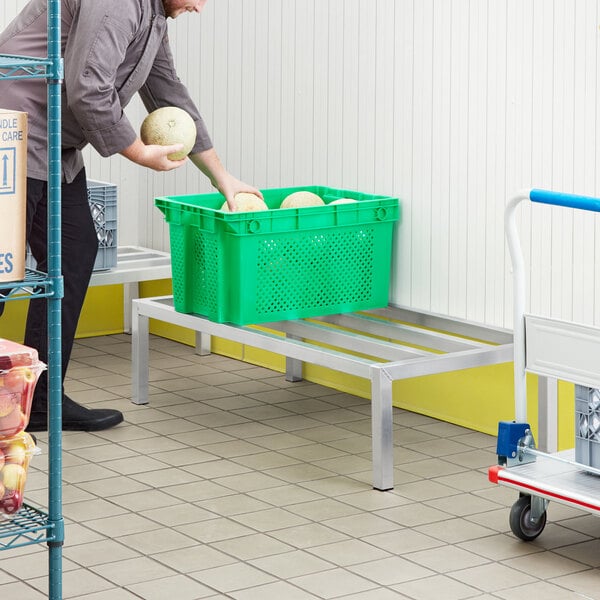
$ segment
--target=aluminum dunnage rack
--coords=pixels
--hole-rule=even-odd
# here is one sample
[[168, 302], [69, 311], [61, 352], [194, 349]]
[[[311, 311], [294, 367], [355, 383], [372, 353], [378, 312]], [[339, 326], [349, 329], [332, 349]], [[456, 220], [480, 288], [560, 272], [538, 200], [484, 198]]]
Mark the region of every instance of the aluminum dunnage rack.
[[600, 199], [533, 189], [517, 193], [510, 201], [505, 212], [505, 229], [513, 266], [514, 290], [514, 365], [515, 421], [500, 423], [498, 447], [499, 464], [489, 468], [489, 478], [491, 482], [518, 490], [521, 496], [512, 507], [509, 521], [513, 534], [526, 541], [534, 540], [545, 528], [547, 502], [553, 501], [600, 515], [600, 470], [575, 461], [575, 451], [544, 453], [537, 450], [527, 422], [527, 397], [526, 374], [530, 372], [541, 377], [557, 379], [593, 387], [600, 387], [600, 328], [530, 314], [526, 314], [526, 279], [524, 261], [516, 224], [516, 207], [524, 200], [550, 205], [596, 212], [600, 212]]
[[394, 381], [420, 376], [512, 361], [512, 336], [507, 332], [397, 307], [365, 312], [335, 315], [325, 317], [261, 324], [261, 328], [217, 323], [196, 315], [179, 313], [174, 310], [172, 296], [132, 300], [132, 402], [139, 404], [149, 403], [149, 318], [156, 319], [197, 331], [197, 353], [210, 354], [210, 336], [216, 336], [286, 356], [286, 380], [295, 381], [302, 379], [302, 364], [306, 362], [368, 379], [371, 383], [372, 414], [373, 488], [384, 491], [393, 488], [392, 386]]

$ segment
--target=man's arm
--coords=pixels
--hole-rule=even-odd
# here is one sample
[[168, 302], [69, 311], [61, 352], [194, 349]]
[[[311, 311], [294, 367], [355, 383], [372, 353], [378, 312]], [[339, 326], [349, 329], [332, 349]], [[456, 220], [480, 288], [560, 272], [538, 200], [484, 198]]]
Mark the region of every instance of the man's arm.
[[242, 182], [231, 175], [223, 166], [214, 148], [191, 154], [190, 158], [194, 165], [198, 167], [208, 178], [213, 186], [226, 198], [229, 207], [232, 212], [236, 209], [235, 205], [233, 201], [235, 194], [242, 192], [248, 192], [253, 193], [263, 199], [262, 193], [257, 189]]
[[138, 137], [134, 142], [126, 148], [120, 152], [121, 155], [135, 163], [152, 169], [158, 171], [168, 171], [179, 167], [183, 165], [187, 159], [177, 160], [170, 160], [167, 155], [182, 150], [184, 144], [178, 144], [166, 146], [154, 145], [146, 145]]
[[136, 3], [108, 0], [101, 2], [82, 0], [71, 27], [65, 47], [65, 99], [85, 137], [102, 156], [109, 156], [123, 150], [134, 142], [136, 133], [123, 111], [116, 87], [116, 74], [126, 55], [128, 46], [138, 27], [139, 14], [135, 9]]
[[231, 210], [235, 210], [233, 199], [236, 193], [243, 191], [253, 193], [262, 198], [260, 191], [240, 181], [231, 175], [222, 164], [215, 150], [203, 120], [185, 85], [181, 82], [176, 72], [172, 54], [167, 37], [165, 36], [145, 84], [139, 92], [146, 108], [150, 112], [158, 108], [166, 106], [176, 106], [185, 110], [190, 114], [196, 123], [197, 133], [196, 142], [189, 156], [193, 164], [201, 170], [211, 183], [226, 199]]

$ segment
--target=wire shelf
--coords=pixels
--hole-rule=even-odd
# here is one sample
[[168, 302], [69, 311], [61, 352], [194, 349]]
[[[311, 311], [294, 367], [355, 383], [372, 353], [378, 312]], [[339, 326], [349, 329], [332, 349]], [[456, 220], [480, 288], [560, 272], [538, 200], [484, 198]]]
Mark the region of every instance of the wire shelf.
[[25, 279], [22, 281], [0, 283], [0, 303], [12, 300], [23, 299], [24, 296], [37, 298], [40, 297], [49, 297], [53, 295], [51, 282], [48, 278], [47, 274], [31, 269], [26, 269]]
[[0, 58], [0, 78], [4, 79], [39, 78], [45, 78], [47, 75], [47, 67], [51, 66], [51, 61], [46, 59], [21, 56], [7, 55], [2, 55]]
[[36, 544], [54, 540], [52, 533], [53, 525], [48, 522], [48, 515], [43, 511], [26, 504], [23, 504], [21, 508], [12, 518], [0, 519], [0, 550], [4, 550]]

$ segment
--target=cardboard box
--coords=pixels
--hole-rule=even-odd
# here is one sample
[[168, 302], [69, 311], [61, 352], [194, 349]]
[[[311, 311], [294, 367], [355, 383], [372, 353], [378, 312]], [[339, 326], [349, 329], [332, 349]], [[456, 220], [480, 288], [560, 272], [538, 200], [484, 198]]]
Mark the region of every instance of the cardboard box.
[[23, 281], [25, 274], [25, 258], [26, 238], [25, 234], [26, 200], [27, 129], [27, 113], [0, 108], [0, 282]]

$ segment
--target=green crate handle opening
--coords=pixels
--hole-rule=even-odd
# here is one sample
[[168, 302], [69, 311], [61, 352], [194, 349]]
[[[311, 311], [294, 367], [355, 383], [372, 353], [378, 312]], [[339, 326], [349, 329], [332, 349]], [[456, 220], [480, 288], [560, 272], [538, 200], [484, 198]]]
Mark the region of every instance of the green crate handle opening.
[[387, 217], [387, 209], [384, 207], [379, 207], [376, 212], [376, 217], [377, 219], [382, 221], [386, 219]]
[[249, 233], [255, 233], [259, 231], [260, 229], [260, 222], [257, 220], [252, 220], [248, 222], [247, 227]]

